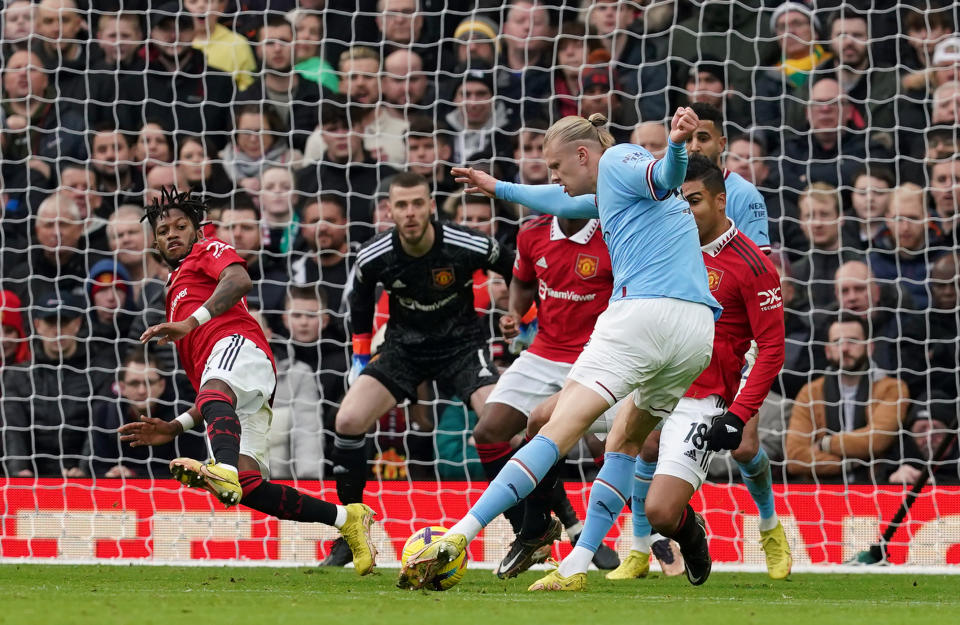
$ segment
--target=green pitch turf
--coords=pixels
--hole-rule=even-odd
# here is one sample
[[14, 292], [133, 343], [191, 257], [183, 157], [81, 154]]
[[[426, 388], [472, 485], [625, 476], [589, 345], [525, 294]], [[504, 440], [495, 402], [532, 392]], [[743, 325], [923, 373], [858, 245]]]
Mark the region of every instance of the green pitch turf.
[[527, 593], [524, 589], [542, 573], [529, 572], [512, 581], [499, 581], [487, 570], [469, 571], [461, 584], [448, 592], [400, 591], [394, 588], [395, 569], [360, 579], [351, 570], [242, 568], [184, 568], [141, 566], [74, 566], [0, 565], [0, 625], [152, 625], [216, 625], [309, 623], [313, 625], [425, 625], [630, 624], [663, 623], [671, 625], [750, 625], [837, 624], [900, 625], [960, 623], [960, 577], [911, 575], [795, 575], [791, 581], [773, 582], [761, 574], [714, 574], [704, 587], [692, 588], [683, 577], [665, 579], [656, 574], [645, 580], [613, 583], [592, 572], [587, 593]]

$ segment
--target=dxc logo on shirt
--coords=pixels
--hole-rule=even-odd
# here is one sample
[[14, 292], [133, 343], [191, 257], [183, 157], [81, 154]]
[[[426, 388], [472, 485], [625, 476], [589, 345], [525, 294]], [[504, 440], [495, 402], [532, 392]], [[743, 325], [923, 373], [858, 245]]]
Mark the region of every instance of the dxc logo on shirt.
[[212, 241], [204, 248], [208, 251], [212, 251], [212, 255], [216, 258], [220, 258], [223, 253], [226, 249], [234, 249], [233, 247], [225, 243], [217, 241]]
[[760, 291], [757, 294], [760, 299], [760, 308], [764, 311], [779, 307], [781, 305], [782, 299], [780, 292], [781, 291], [780, 286], [772, 289]]

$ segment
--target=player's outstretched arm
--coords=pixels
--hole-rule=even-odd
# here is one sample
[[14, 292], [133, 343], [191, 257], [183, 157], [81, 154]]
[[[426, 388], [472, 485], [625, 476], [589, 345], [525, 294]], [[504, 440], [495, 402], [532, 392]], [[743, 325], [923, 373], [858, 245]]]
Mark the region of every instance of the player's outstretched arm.
[[671, 122], [671, 129], [666, 154], [654, 164], [651, 173], [651, 180], [655, 189], [667, 192], [679, 188], [683, 183], [686, 173], [688, 157], [685, 144], [699, 124], [699, 118], [691, 108], [679, 107], [676, 112]]
[[467, 193], [481, 193], [489, 197], [518, 203], [540, 212], [573, 219], [594, 218], [598, 217], [598, 210], [594, 194], [572, 197], [563, 191], [562, 187], [556, 184], [542, 185], [526, 185], [500, 181], [486, 173], [472, 168], [451, 168], [456, 181], [467, 185]]
[[188, 429], [192, 429], [197, 421], [202, 421], [201, 413], [196, 406], [192, 406], [189, 410], [172, 421], [167, 421], [157, 418], [142, 416], [139, 421], [121, 425], [118, 429], [121, 441], [130, 443], [131, 447], [144, 446], [154, 446], [166, 444]]

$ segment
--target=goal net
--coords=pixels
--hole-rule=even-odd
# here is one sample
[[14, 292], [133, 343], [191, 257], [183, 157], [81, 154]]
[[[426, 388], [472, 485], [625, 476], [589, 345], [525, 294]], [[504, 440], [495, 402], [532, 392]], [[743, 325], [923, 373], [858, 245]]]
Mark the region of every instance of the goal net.
[[[145, 328], [164, 321], [168, 268], [155, 252], [143, 209], [169, 186], [202, 194], [209, 208], [205, 232], [232, 245], [246, 262], [254, 285], [246, 302], [270, 339], [279, 375], [267, 452], [272, 478], [336, 502], [330, 455], [351, 357], [349, 297], [358, 250], [392, 225], [388, 196], [390, 177], [408, 169], [428, 178], [439, 219], [467, 225], [513, 248], [520, 225], [534, 214], [528, 207], [464, 196], [449, 169], [467, 164], [513, 182], [548, 184], [542, 141], [548, 125], [564, 116], [603, 113], [616, 140], [663, 153], [673, 110], [699, 102], [719, 110], [719, 128], [689, 145], [756, 187], [761, 197], [739, 214], [765, 224], [782, 288], [764, 295], [784, 304], [787, 360], [758, 416], [760, 443], [772, 462], [776, 506], [799, 566], [839, 566], [876, 541], [920, 475], [933, 473], [889, 545], [888, 561], [899, 566], [945, 568], [960, 563], [960, 451], [957, 443], [958, 381], [957, 223], [960, 204], [960, 45], [958, 5], [947, 2], [844, 2], [517, 0], [502, 3], [483, 0], [116, 0], [11, 0], [2, 8], [0, 149], [2, 374], [0, 398], [0, 560], [61, 561], [316, 563], [329, 554], [336, 529], [273, 519], [243, 507], [225, 510], [204, 492], [181, 488], [169, 475], [167, 462], [180, 454], [205, 459], [208, 449], [200, 428], [165, 446], [138, 449], [120, 441], [117, 428], [144, 415], [170, 420], [190, 407], [197, 396], [174, 349], [139, 343]], [[369, 431], [366, 500], [378, 513], [375, 535], [382, 564], [396, 564], [404, 540], [422, 525], [449, 525], [463, 516], [487, 485], [472, 433], [478, 417], [450, 388], [429, 380], [418, 388], [418, 400], [391, 408]], [[718, 454], [692, 504], [706, 517], [715, 562], [762, 569], [757, 512], [734, 460]], [[518, 356], [498, 328], [510, 295], [501, 277], [474, 276], [474, 306], [487, 334], [491, 360], [503, 370]], [[575, 515], [582, 521], [604, 442], [589, 434], [565, 458], [562, 475]], [[508, 522], [499, 517], [470, 548], [474, 562], [495, 566], [513, 538]], [[631, 546], [631, 519], [626, 510], [606, 540], [624, 557]], [[375, 329], [389, 325], [387, 298], [379, 292]]]

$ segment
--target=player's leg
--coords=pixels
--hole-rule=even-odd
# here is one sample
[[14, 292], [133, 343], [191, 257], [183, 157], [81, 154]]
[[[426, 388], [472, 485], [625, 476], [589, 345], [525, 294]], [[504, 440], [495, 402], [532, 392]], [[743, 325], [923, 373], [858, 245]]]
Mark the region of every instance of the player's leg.
[[416, 388], [421, 380], [409, 356], [402, 350], [386, 346], [379, 351], [379, 356], [369, 363], [345, 395], [336, 416], [334, 447], [331, 458], [338, 497], [343, 505], [362, 502], [368, 469], [368, 453], [366, 435], [379, 418], [391, 408], [406, 399], [416, 400]]
[[645, 501], [655, 472], [659, 450], [660, 431], [655, 429], [647, 438], [637, 456], [634, 469], [633, 491], [631, 500], [632, 528], [632, 543], [631, 552], [617, 569], [607, 574], [607, 579], [617, 580], [644, 577], [648, 574], [652, 537], [652, 530], [645, 512]]
[[558, 569], [531, 585], [529, 590], [579, 590], [585, 586], [586, 571], [595, 553], [625, 505], [633, 487], [635, 459], [643, 442], [660, 420], [646, 411], [630, 406], [634, 402], [627, 400], [621, 405], [606, 441], [606, 450], [603, 466], [592, 485], [583, 532], [573, 550], [561, 563]]
[[792, 555], [784, 530], [776, 514], [774, 496], [772, 486], [772, 475], [768, 456], [759, 443], [758, 428], [758, 418], [752, 418], [745, 426], [741, 446], [730, 454], [738, 464], [745, 484], [758, 509], [760, 518], [759, 527], [768, 573], [772, 579], [782, 579], [788, 576], [792, 567]]
[[[526, 416], [514, 407], [500, 401], [492, 401], [484, 404], [473, 433], [478, 454], [485, 474], [488, 481], [493, 480], [513, 455], [514, 449], [510, 441], [517, 433], [523, 430], [526, 424]], [[518, 505], [505, 510], [504, 515], [510, 523], [515, 533], [519, 533], [522, 522], [523, 511]]]

